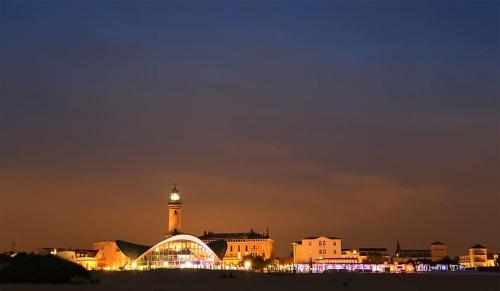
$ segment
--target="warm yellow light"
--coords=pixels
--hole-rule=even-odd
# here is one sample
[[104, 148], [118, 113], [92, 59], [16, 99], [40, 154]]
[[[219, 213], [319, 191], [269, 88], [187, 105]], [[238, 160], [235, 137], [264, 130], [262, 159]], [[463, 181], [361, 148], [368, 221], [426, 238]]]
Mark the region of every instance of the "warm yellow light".
[[135, 269], [137, 266], [137, 264], [134, 260], [131, 264], [132, 269]]
[[178, 193], [171, 193], [170, 200], [172, 201], [176, 201], [180, 200], [180, 197]]
[[251, 266], [251, 262], [249, 261], [245, 261], [244, 264], [245, 269], [248, 270], [249, 270]]

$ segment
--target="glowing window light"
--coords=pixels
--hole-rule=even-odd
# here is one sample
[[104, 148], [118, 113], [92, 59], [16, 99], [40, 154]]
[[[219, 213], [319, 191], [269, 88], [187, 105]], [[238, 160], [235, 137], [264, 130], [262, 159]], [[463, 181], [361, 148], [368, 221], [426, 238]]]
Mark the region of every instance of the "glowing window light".
[[247, 261], [244, 262], [244, 266], [246, 270], [249, 270], [251, 267], [251, 262], [247, 260]]

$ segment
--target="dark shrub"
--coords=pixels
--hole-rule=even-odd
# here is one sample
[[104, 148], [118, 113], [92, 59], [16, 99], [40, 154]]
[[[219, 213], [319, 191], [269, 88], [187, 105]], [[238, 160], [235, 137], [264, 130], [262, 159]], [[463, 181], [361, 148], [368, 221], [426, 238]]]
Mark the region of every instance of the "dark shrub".
[[38, 283], [69, 283], [77, 281], [88, 281], [90, 278], [90, 273], [81, 266], [66, 260], [50, 255], [43, 256], [30, 254], [25, 256], [15, 257], [12, 263], [0, 269], [0, 283], [21, 283], [25, 282]]

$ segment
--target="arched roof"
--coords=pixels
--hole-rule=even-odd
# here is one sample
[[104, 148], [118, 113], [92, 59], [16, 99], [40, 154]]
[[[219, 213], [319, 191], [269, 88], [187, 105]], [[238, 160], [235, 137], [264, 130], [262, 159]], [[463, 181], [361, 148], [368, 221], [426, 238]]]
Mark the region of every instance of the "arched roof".
[[140, 255], [134, 260], [137, 260], [141, 258], [148, 253], [152, 251], [163, 244], [170, 242], [182, 240], [190, 241], [198, 244], [202, 246], [206, 247], [207, 251], [215, 256], [217, 259], [222, 260], [222, 258], [217, 255], [212, 248], [211, 248], [201, 240], [198, 238], [192, 235], [186, 234], [179, 234], [177, 235], [173, 235], [151, 247]]

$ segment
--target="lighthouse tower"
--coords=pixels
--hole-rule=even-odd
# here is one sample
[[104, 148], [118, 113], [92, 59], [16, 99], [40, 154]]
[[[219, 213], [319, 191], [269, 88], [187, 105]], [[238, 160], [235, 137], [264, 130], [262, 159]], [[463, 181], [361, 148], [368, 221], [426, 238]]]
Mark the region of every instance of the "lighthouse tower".
[[170, 194], [168, 204], [168, 212], [169, 216], [168, 223], [168, 230], [166, 236], [169, 236], [177, 234], [181, 232], [181, 221], [182, 201], [180, 195], [180, 193], [175, 185]]

